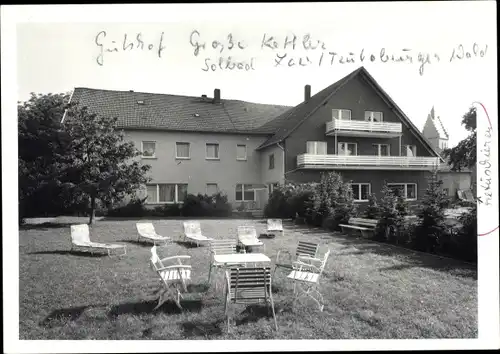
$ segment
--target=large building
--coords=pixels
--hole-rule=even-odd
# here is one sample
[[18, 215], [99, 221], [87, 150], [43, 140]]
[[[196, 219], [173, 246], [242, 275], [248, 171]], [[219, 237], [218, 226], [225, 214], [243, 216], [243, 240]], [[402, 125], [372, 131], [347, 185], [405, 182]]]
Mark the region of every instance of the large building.
[[152, 182], [143, 190], [150, 205], [182, 202], [187, 193], [211, 194], [220, 191], [225, 192], [234, 209], [262, 210], [274, 185], [285, 181], [306, 182], [318, 182], [325, 171], [336, 171], [352, 184], [355, 200], [360, 203], [366, 202], [370, 193], [380, 194], [384, 180], [411, 202], [421, 198], [427, 186], [427, 177], [432, 169], [437, 168], [442, 161], [438, 153], [367, 71], [362, 67], [312, 96], [311, 87], [306, 84], [303, 102], [294, 107], [258, 104], [222, 98], [220, 90], [215, 89], [213, 97], [192, 97], [160, 94], [75, 88], [71, 100], [97, 114], [119, 117], [119, 127], [124, 129], [128, 138], [142, 151], [142, 160], [152, 166], [151, 172]]

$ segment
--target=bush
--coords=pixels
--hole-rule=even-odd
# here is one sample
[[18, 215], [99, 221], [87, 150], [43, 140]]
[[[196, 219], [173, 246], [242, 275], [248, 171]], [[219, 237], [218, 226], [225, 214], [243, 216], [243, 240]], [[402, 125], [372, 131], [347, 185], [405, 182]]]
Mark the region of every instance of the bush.
[[439, 250], [439, 246], [443, 238], [446, 237], [447, 230], [445, 223], [445, 208], [449, 205], [448, 200], [441, 187], [442, 181], [437, 179], [437, 173], [435, 170], [429, 179], [428, 187], [422, 200], [422, 204], [417, 214], [419, 221], [416, 227], [413, 239], [415, 248], [420, 251], [435, 252]]
[[363, 216], [366, 218], [373, 219], [378, 219], [380, 216], [380, 211], [377, 199], [375, 194], [370, 194], [368, 198], [368, 203], [367, 207], [364, 212]]
[[219, 192], [211, 196], [199, 194], [198, 195], [188, 194], [180, 210], [182, 216], [193, 217], [207, 216], [216, 217], [226, 217], [231, 215], [231, 207], [227, 200], [227, 196]]
[[129, 203], [123, 206], [111, 209], [108, 210], [107, 215], [114, 217], [137, 217], [148, 216], [148, 211], [144, 205], [146, 198], [141, 199], [137, 198], [132, 198]]
[[339, 224], [347, 222], [352, 217], [356, 215], [356, 205], [353, 200], [352, 191], [348, 183], [343, 182], [341, 176], [335, 172], [332, 172], [322, 175], [321, 180], [314, 190], [312, 199], [313, 205], [313, 210], [312, 221], [317, 226], [324, 226], [331, 230], [339, 230]]
[[288, 183], [284, 185], [280, 185], [273, 190], [264, 209], [264, 216], [270, 218], [281, 218], [286, 219], [291, 218], [295, 218], [296, 216], [305, 217], [312, 205], [312, 199], [314, 188], [314, 184], [298, 184]]
[[[400, 232], [404, 223], [404, 217], [402, 216], [397, 208], [398, 202], [398, 198], [392, 191], [388, 186], [385, 181], [382, 190], [382, 197], [379, 204], [379, 215], [380, 219], [376, 227], [375, 233], [374, 237], [378, 240], [387, 240], [386, 234], [389, 228], [395, 228], [395, 236], [397, 236]], [[394, 240], [388, 240], [391, 241], [396, 241]]]
[[471, 210], [463, 213], [459, 216], [458, 220], [462, 225], [458, 232], [451, 237], [451, 251], [454, 256], [470, 262], [477, 262], [477, 239], [478, 235], [477, 228], [477, 205], [474, 205]]

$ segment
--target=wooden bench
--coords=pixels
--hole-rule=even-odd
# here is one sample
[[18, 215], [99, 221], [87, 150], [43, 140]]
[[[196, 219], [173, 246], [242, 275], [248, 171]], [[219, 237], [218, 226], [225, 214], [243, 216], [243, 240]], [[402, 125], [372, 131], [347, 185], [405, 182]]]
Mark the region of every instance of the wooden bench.
[[350, 218], [347, 224], [339, 224], [343, 232], [348, 233], [350, 229], [359, 230], [362, 236], [366, 238], [373, 236], [378, 220], [373, 219], [359, 218]]

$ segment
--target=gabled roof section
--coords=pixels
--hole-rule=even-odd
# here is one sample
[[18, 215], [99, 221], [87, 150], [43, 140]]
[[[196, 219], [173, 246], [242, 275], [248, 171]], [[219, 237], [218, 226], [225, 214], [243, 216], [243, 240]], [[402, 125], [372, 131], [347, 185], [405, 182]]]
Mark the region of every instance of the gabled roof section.
[[309, 100], [301, 102], [300, 104], [268, 123], [270, 125], [275, 124], [278, 128], [275, 134], [257, 148], [257, 150], [262, 149], [268, 146], [281, 142], [293, 132], [331, 97], [344, 85], [365, 68], [361, 67], [338, 81], [312, 96]]
[[337, 93], [339, 89], [355, 77], [360, 76], [371, 85], [375, 91], [389, 106], [410, 130], [422, 143], [432, 153], [436, 156], [442, 158], [440, 154], [436, 151], [430, 143], [420, 132], [404, 113], [368, 72], [363, 66], [311, 97], [307, 102], [303, 102], [281, 116], [275, 119], [283, 122], [283, 124], [274, 135], [257, 148], [261, 149], [274, 144], [281, 142], [285, 139], [324, 104]]
[[363, 66], [361, 71], [363, 76], [375, 89], [375, 90], [383, 100], [387, 102], [389, 106], [409, 129], [417, 139], [421, 141], [424, 146], [428, 148], [429, 151], [435, 154], [435, 156], [439, 157], [443, 163], [444, 161], [441, 154], [436, 151], [428, 139], [426, 139], [418, 129], [385, 91], [368, 72]]
[[86, 106], [90, 112], [109, 117], [118, 117], [118, 127], [126, 129], [145, 129], [202, 132], [238, 133], [271, 134], [275, 133], [275, 127], [268, 123], [291, 108], [287, 106], [252, 103], [238, 100], [231, 100], [221, 99], [219, 103], [214, 103], [212, 98], [136, 92], [132, 91], [119, 91], [85, 88], [78, 87], [74, 90], [71, 101], [76, 102], [80, 107]]
[[428, 118], [430, 117], [430, 121], [434, 126], [437, 132], [438, 132], [439, 138], [444, 138], [449, 139], [449, 135], [445, 129], [443, 124], [439, 116], [435, 116], [435, 111], [433, 106], [432, 108]]

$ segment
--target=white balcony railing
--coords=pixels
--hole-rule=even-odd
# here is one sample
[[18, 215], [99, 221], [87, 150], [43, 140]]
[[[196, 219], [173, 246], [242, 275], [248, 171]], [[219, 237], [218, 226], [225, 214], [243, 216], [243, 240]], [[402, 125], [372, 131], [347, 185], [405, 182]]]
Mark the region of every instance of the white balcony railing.
[[359, 155], [354, 156], [342, 155], [335, 155], [331, 154], [327, 155], [303, 154], [297, 156], [297, 168], [347, 168], [390, 169], [402, 169], [425, 170], [438, 168], [439, 164], [439, 157], [417, 157], [395, 156], [381, 156]]
[[326, 132], [327, 134], [335, 132], [335, 131], [340, 132], [367, 133], [401, 134], [402, 132], [402, 123], [376, 122], [356, 120], [341, 120], [335, 119], [326, 123]]

